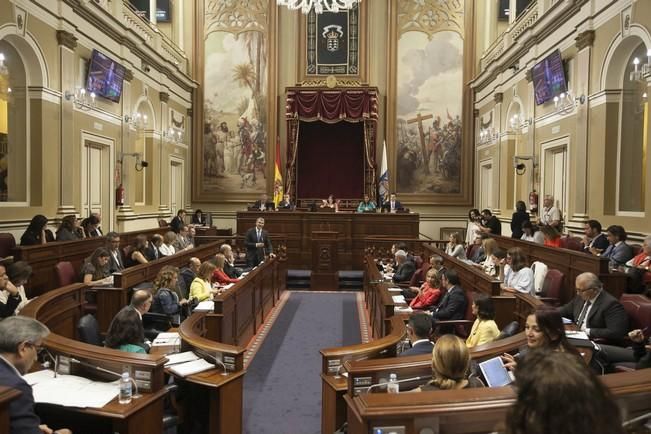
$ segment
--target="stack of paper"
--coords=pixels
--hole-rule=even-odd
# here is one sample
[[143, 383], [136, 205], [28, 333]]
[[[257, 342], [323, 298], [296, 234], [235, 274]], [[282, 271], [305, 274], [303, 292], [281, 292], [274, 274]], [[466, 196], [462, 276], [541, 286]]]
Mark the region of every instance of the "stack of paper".
[[587, 334], [583, 331], [566, 331], [566, 336], [569, 338], [586, 340], [590, 340]]
[[215, 367], [215, 365], [210, 363], [200, 357], [199, 359], [188, 362], [183, 363], [174, 365], [170, 367], [170, 371], [179, 376], [183, 377], [191, 375], [205, 371], [211, 369]]
[[388, 291], [393, 292], [401, 292], [402, 290], [401, 288], [395, 287], [392, 287], [388, 288]]
[[170, 333], [165, 332], [163, 333], [159, 333], [152, 343], [152, 346], [159, 346], [176, 345], [180, 344], [180, 338], [179, 334], [174, 332]]
[[413, 312], [413, 309], [411, 307], [407, 306], [402, 306], [404, 307], [395, 307], [395, 311], [399, 313], [409, 313]]
[[195, 353], [191, 351], [184, 352], [175, 354], [170, 354], [166, 355], [168, 360], [165, 364], [166, 367], [177, 364], [192, 361], [199, 359], [199, 358]]
[[225, 290], [228, 290], [230, 288], [234, 285], [234, 283], [230, 283], [226, 285], [222, 288]]
[[195, 308], [194, 311], [203, 312], [210, 312], [214, 311], [214, 301], [208, 300], [200, 302]]
[[29, 374], [24, 377], [28, 383], [32, 385], [33, 394], [35, 402], [82, 408], [90, 407], [95, 408], [102, 408], [116, 397], [119, 392], [118, 381], [109, 383], [97, 382], [86, 378], [70, 375], [64, 375], [60, 374], [54, 377], [54, 372], [50, 370]]
[[406, 300], [405, 300], [404, 296], [400, 295], [393, 295], [392, 298], [393, 302], [396, 303], [402, 304], [406, 304]]

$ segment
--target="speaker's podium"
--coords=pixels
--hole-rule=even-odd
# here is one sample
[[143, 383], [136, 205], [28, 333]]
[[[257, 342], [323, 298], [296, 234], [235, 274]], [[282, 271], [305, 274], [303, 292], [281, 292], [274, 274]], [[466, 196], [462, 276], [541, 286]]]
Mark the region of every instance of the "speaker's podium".
[[337, 289], [338, 282], [337, 278], [338, 262], [338, 232], [334, 231], [311, 231], [312, 249], [312, 262], [311, 285], [311, 290], [333, 290]]

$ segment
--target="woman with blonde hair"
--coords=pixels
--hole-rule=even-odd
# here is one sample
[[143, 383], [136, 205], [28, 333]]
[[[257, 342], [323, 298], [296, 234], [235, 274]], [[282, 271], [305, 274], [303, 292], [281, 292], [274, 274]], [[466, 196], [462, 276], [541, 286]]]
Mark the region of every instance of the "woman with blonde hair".
[[493, 253], [498, 249], [498, 245], [494, 238], [487, 238], [483, 240], [482, 244], [486, 257], [484, 261], [481, 265], [483, 271], [487, 274], [491, 276], [497, 276], [497, 272], [496, 265], [493, 261]]
[[212, 289], [212, 277], [216, 268], [215, 265], [207, 261], [202, 263], [196, 277], [192, 282], [190, 288], [189, 298], [198, 300], [199, 302], [210, 299], [215, 294], [219, 293], [219, 291]]
[[418, 288], [418, 295], [411, 301], [409, 306], [413, 309], [426, 309], [431, 306], [436, 304], [439, 300], [441, 296], [441, 280], [439, 275], [435, 269], [428, 269], [426, 276], [426, 280], [420, 288]]
[[164, 256], [170, 256], [176, 254], [176, 249], [174, 246], [174, 244], [177, 239], [177, 234], [172, 231], [168, 231], [163, 237], [163, 244], [159, 248], [159, 252]]
[[464, 341], [454, 335], [448, 334], [441, 337], [437, 340], [432, 353], [432, 380], [426, 384], [417, 389], [417, 391], [448, 390], [478, 387], [483, 387], [483, 384], [476, 377], [468, 377], [470, 366], [470, 352]]
[[215, 255], [214, 263], [216, 268], [214, 270], [212, 278], [214, 282], [218, 282], [219, 284], [223, 284], [236, 283], [239, 279], [230, 277], [224, 272], [225, 257], [223, 254], [219, 253]]
[[181, 315], [183, 307], [188, 301], [184, 299], [179, 300], [179, 296], [176, 291], [178, 283], [178, 275], [179, 271], [177, 267], [171, 266], [165, 266], [158, 273], [154, 282], [154, 291], [152, 304], [150, 310], [151, 312], [165, 314], [169, 316], [173, 324], [180, 324]]

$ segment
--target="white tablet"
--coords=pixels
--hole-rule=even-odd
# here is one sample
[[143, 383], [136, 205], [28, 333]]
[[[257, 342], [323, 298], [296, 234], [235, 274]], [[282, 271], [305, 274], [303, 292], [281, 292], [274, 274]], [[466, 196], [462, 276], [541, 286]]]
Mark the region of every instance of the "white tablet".
[[505, 386], [511, 383], [512, 379], [504, 365], [500, 357], [496, 357], [480, 363], [479, 364], [480, 369], [489, 387], [500, 387]]

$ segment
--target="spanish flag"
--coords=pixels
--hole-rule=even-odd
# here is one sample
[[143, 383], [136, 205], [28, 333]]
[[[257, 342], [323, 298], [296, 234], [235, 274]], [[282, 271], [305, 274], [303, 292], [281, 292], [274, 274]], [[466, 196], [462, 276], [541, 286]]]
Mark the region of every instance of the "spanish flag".
[[273, 200], [276, 207], [277, 208], [279, 204], [283, 199], [283, 182], [280, 168], [281, 164], [280, 153], [280, 137], [277, 137], [276, 148], [275, 163], [274, 186]]

